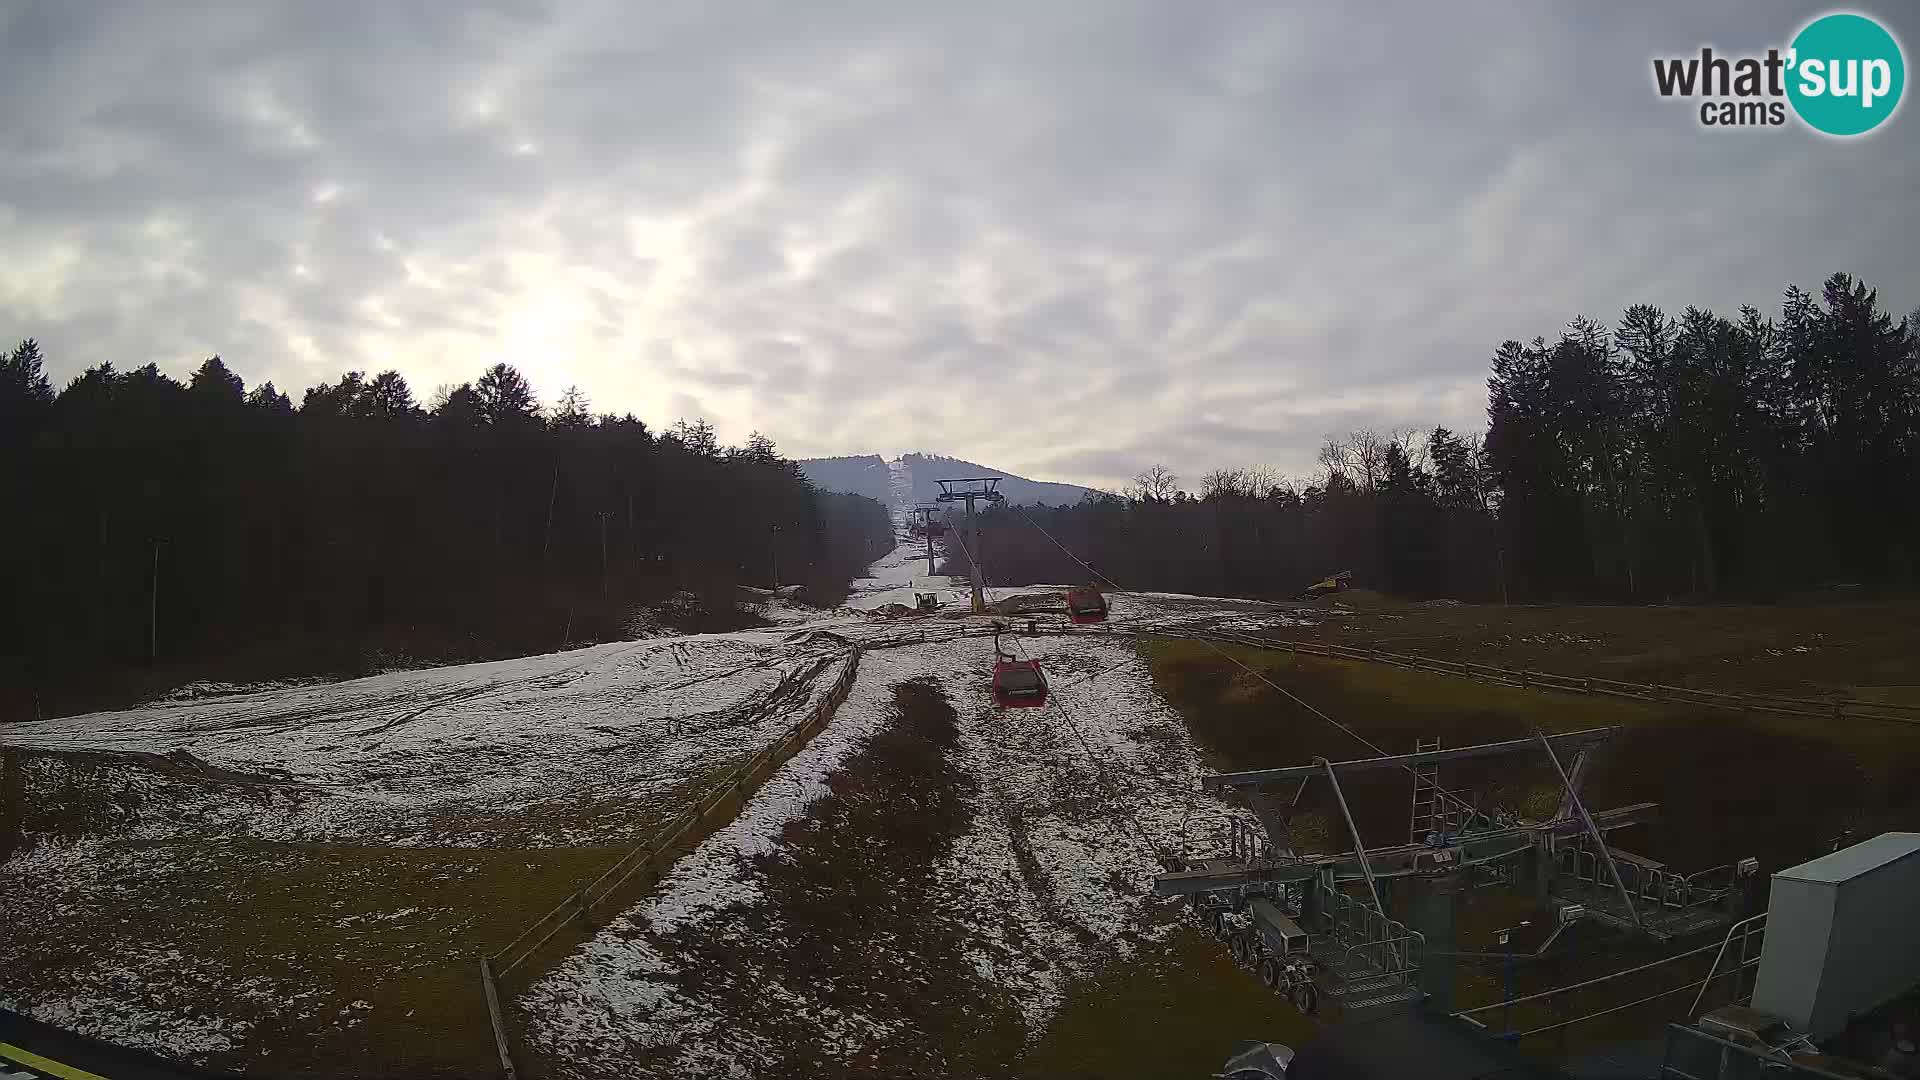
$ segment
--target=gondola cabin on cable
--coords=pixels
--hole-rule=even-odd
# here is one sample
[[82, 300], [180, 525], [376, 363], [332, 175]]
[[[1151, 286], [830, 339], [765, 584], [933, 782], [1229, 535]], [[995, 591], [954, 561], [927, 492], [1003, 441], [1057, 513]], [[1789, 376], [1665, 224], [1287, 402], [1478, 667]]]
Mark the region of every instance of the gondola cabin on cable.
[[992, 692], [997, 705], [1002, 708], [1044, 707], [1048, 698], [1048, 683], [1038, 660], [1022, 660], [1001, 650], [999, 643], [1000, 628], [996, 628], [994, 636], [995, 661], [992, 678]]
[[1066, 606], [1070, 621], [1077, 624], [1097, 623], [1105, 621], [1109, 610], [1107, 601], [1103, 593], [1097, 587], [1084, 587], [1067, 590], [1066, 595]]

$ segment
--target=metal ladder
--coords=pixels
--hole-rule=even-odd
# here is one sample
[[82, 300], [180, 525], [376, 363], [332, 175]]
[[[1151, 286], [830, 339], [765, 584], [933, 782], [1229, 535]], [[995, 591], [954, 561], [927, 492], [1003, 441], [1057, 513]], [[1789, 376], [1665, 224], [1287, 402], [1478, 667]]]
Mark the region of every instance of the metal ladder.
[[[1438, 829], [1444, 831], [1445, 815], [1440, 806], [1437, 764], [1423, 763], [1412, 768], [1412, 795], [1409, 834], [1409, 842], [1413, 844], [1423, 843], [1428, 832]], [[1415, 753], [1437, 751], [1442, 742], [1437, 736], [1429, 740], [1416, 737]]]

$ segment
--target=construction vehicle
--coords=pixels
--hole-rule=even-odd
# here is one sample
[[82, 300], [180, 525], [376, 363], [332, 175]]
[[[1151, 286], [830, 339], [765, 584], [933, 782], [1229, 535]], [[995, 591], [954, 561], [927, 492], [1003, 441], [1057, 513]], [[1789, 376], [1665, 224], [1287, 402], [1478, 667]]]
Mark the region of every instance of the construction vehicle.
[[1351, 588], [1353, 575], [1351, 570], [1337, 573], [1311, 585], [1298, 598], [1304, 600], [1309, 600], [1347, 590]]

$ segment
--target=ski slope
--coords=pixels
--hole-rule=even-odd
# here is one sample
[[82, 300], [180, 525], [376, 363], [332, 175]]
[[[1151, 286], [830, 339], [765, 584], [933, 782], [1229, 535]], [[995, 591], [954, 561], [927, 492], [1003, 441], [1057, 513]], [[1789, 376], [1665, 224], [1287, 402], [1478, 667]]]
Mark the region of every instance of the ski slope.
[[[1045, 710], [996, 710], [988, 690], [993, 656], [983, 620], [823, 614], [801, 626], [610, 644], [522, 659], [166, 701], [136, 709], [0, 726], [26, 807], [27, 846], [0, 866], [0, 899], [14, 932], [0, 937], [0, 1005], [107, 1039], [223, 1067], [295, 1068], [311, 1048], [347, 1047], [367, 1060], [339, 1075], [376, 1075], [394, 1045], [459, 1073], [485, 1054], [476, 1014], [459, 1013], [459, 1035], [416, 1030], [416, 1002], [393, 987], [429, 986], [435, 999], [470, 989], [470, 963], [692, 800], [721, 771], [767, 745], [814, 707], [863, 646], [853, 690], [828, 727], [775, 773], [734, 820], [677, 862], [666, 879], [560, 957], [508, 1005], [523, 1048], [554, 1076], [734, 1076], [781, 1068], [794, 1017], [848, 1057], [914, 1058], [935, 1069], [910, 1003], [867, 989], [873, 979], [941, 980], [1008, 1004], [1028, 1033], [1042, 1031], [1072, 982], [1168, 931], [1167, 907], [1146, 894], [1158, 849], [1218, 831], [1227, 808], [1194, 790], [1199, 755], [1125, 637], [1029, 638], [1016, 645], [1047, 665], [1056, 702]], [[756, 1001], [704, 981], [715, 950], [746, 957], [837, 934], [796, 914], [792, 893], [768, 884], [804, 853], [793, 846], [899, 720], [895, 695], [909, 682], [932, 688], [957, 716], [957, 739], [940, 760], [964, 820], [922, 870], [938, 891], [940, 948], [901, 939], [879, 969], [858, 961], [811, 975], [753, 968]], [[1114, 594], [1110, 629], [1274, 629], [1307, 617], [1292, 607], [1163, 594]], [[912, 603], [915, 590], [941, 593], [949, 613], [965, 607], [966, 590], [924, 575], [925, 547], [900, 543], [855, 583], [853, 608]], [[900, 469], [893, 478], [901, 538], [913, 478]], [[829, 861], [827, 878], [857, 888], [873, 874]], [[874, 820], [912, 819], [907, 805]]]
[[[1044, 710], [996, 710], [987, 689], [992, 655], [976, 642], [918, 645], [867, 653], [854, 691], [830, 730], [784, 770], [780, 785], [679, 864], [657, 893], [622, 914], [515, 1003], [530, 1051], [559, 1077], [639, 1076], [704, 1077], [781, 1075], [785, 1017], [801, 1016], [846, 1063], [881, 1058], [938, 1070], [941, 1051], [916, 1031], [911, 1004], [873, 996], [868, 1008], [845, 1007], [877, 973], [859, 964], [795, 977], [770, 966], [749, 976], [764, 1008], [744, 1008], [725, 986], [702, 976], [715, 945], [751, 965], [806, 937], [835, 932], [786, 912], [761, 890], [769, 869], [784, 859], [783, 831], [806, 814], [808, 794], [824, 793], [818, 781], [888, 726], [890, 691], [905, 679], [931, 680], [961, 716], [961, 740], [948, 765], [971, 780], [970, 825], [933, 867], [941, 905], [923, 915], [966, 937], [967, 976], [1016, 1000], [1028, 1031], [1039, 1033], [1060, 1005], [1069, 984], [1172, 930], [1167, 902], [1147, 895], [1158, 848], [1225, 831], [1226, 806], [1197, 792], [1198, 754], [1178, 717], [1156, 696], [1130, 645], [1104, 640], [1040, 639], [1025, 644], [1052, 671], [1057, 704]], [[901, 941], [883, 961], [888, 979], [951, 980], [943, 959]]]
[[[25, 750], [84, 751], [150, 762], [180, 781], [213, 781], [259, 793], [240, 819], [220, 814], [217, 805], [169, 816], [132, 812], [122, 835], [144, 838], [238, 833], [262, 839], [299, 840], [376, 836], [388, 843], [485, 844], [489, 843], [578, 844], [625, 835], [618, 821], [579, 820], [547, 833], [526, 825], [545, 806], [613, 790], [630, 800], [669, 790], [715, 760], [750, 754], [789, 726], [821, 697], [853, 650], [846, 641], [825, 634], [762, 632], [615, 643], [537, 657], [388, 674], [344, 682], [166, 703], [147, 708], [0, 725], [0, 744]], [[36, 758], [27, 767], [36, 773], [60, 768], [58, 758]]]

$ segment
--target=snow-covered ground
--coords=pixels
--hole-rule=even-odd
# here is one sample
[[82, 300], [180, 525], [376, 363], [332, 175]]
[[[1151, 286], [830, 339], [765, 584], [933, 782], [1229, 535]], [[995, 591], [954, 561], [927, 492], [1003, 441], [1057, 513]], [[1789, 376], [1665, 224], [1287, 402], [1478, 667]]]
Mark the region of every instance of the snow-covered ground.
[[[9, 788], [16, 785], [26, 846], [0, 865], [0, 1006], [99, 1037], [180, 1057], [232, 1066], [237, 1053], [272, 1072], [337, 1039], [363, 1048], [371, 1025], [395, 1043], [412, 1043], [411, 1010], [469, 985], [473, 950], [499, 947], [525, 923], [705, 789], [716, 772], [765, 746], [820, 703], [855, 652], [846, 640], [821, 633], [754, 632], [615, 644], [502, 662], [390, 674], [346, 682], [181, 700], [127, 711], [0, 725]], [[484, 1046], [480, 1032], [463, 1032], [449, 1044]]]
[[[679, 806], [719, 769], [764, 746], [822, 698], [857, 648], [925, 630], [927, 642], [866, 650], [851, 694], [831, 724], [662, 882], [519, 994], [510, 1007], [527, 1048], [561, 1075], [758, 1075], [781, 1039], [769, 1016], [800, 1017], [849, 1053], [900, 1052], [917, 1037], [911, 1016], [847, 990], [862, 972], [770, 973], [757, 1009], [701, 989], [700, 964], [683, 943], [778, 949], [782, 935], [809, 933], [762, 887], [833, 778], [896, 720], [895, 689], [912, 679], [936, 686], [960, 718], [944, 776], [965, 791], [965, 825], [931, 867], [948, 939], [958, 936], [969, 977], [1012, 998], [1027, 1032], [1043, 1029], [1070, 981], [1165, 929], [1160, 903], [1146, 896], [1157, 846], [1217, 831], [1224, 806], [1194, 791], [1198, 761], [1187, 733], [1123, 638], [1039, 636], [1016, 645], [1047, 665], [1056, 703], [1041, 710], [996, 710], [989, 695], [992, 643], [969, 634], [986, 620], [878, 619], [821, 612], [796, 625], [747, 632], [623, 642], [535, 657], [239, 693], [217, 686], [133, 710], [0, 725], [27, 807], [27, 846], [0, 866], [0, 903], [15, 934], [0, 935], [0, 1005], [110, 1038], [200, 1060], [223, 1053], [277, 1054], [275, 1039], [347, 1038], [369, 1008], [341, 973], [409, 957], [455, 969], [478, 946], [504, 944], [531, 900], [501, 897], [497, 853], [554, 853], [525, 873], [589, 873]], [[408, 891], [390, 882], [390, 856], [328, 871], [294, 901], [323, 910], [339, 953], [257, 969], [227, 949], [252, 910], [246, 897], [194, 897], [189, 917], [116, 918], [130, 899], [224, 889], [276, 890], [283, 875], [311, 875], [305, 844], [367, 852], [456, 852]], [[1309, 617], [1292, 607], [1154, 593], [1114, 593], [1111, 629], [1283, 629]], [[896, 467], [897, 544], [856, 584], [850, 606], [869, 609], [935, 591], [949, 612], [965, 609], [967, 589], [925, 574], [925, 547], [904, 542], [913, 478]], [[903, 942], [889, 961], [914, 978], [939, 979], [953, 961]], [[359, 936], [408, 929], [403, 944], [357, 954]], [[61, 956], [56, 992], [35, 971]], [[577, 885], [543, 878], [548, 893]]]
[[[537, 657], [388, 674], [344, 682], [170, 702], [132, 710], [0, 725], [0, 744], [23, 749], [141, 755], [181, 777], [234, 781], [232, 785], [193, 785], [208, 801], [187, 811], [168, 802], [166, 816], [134, 813], [115, 827], [118, 839], [228, 834], [287, 841], [352, 838], [388, 843], [569, 845], [628, 836], [624, 821], [567, 818], [546, 829], [549, 808], [612, 792], [634, 802], [672, 789], [717, 760], [749, 754], [787, 728], [826, 691], [852, 652], [847, 641], [827, 634], [759, 632], [607, 644]], [[26, 762], [28, 792], [56, 784], [63, 759], [35, 756]], [[145, 771], [128, 774], [130, 784], [160, 784], [163, 778]]]
[[[1028, 1032], [1040, 1031], [1060, 1004], [1067, 983], [1169, 928], [1147, 891], [1159, 848], [1224, 830], [1224, 805], [1197, 792], [1198, 757], [1181, 721], [1155, 694], [1130, 645], [1099, 639], [1039, 639], [1023, 645], [1052, 672], [1055, 702], [1043, 710], [996, 710], [988, 692], [992, 655], [986, 642], [968, 641], [869, 651], [854, 690], [830, 729], [787, 765], [741, 817], [682, 861], [654, 895], [625, 912], [521, 997], [516, 1006], [529, 1048], [561, 1076], [637, 1075], [671, 1077], [770, 1075], [784, 1053], [776, 1032], [793, 1014], [804, 1016], [848, 1057], [929, 1054], [911, 1018], [881, 1000], [866, 1012], [831, 1004], [874, 971], [817, 972], [795, 980], [755, 979], [764, 1001], [779, 1003], [780, 1017], [741, 1007], [722, 986], [699, 977], [710, 956], [677, 948], [676, 942], [715, 940], [745, 956], [781, 949], [781, 935], [831, 932], [832, 928], [798, 923], [762, 892], [769, 857], [776, 866], [785, 856], [784, 828], [805, 815], [828, 775], [891, 723], [893, 689], [911, 678], [932, 680], [960, 714], [961, 738], [947, 765], [970, 781], [969, 825], [934, 868], [941, 909], [925, 916], [959, 925], [970, 936], [966, 958], [973, 972], [1019, 1003]], [[904, 940], [884, 960], [889, 978], [950, 979], [938, 956], [916, 954]]]

